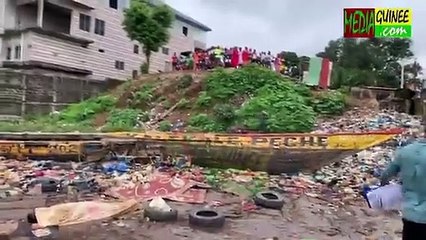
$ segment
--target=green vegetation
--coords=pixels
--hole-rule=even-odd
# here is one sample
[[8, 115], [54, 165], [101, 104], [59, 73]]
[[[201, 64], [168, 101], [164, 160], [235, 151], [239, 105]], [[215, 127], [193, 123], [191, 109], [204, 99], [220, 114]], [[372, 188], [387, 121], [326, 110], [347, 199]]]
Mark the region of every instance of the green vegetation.
[[[317, 54], [317, 56], [327, 58], [333, 61], [333, 70], [331, 82], [334, 88], [339, 88], [345, 86], [361, 86], [365, 85], [370, 86], [399, 87], [401, 67], [398, 61], [406, 58], [413, 57], [413, 52], [411, 50], [412, 44], [412, 40], [408, 39], [393, 39], [377, 38], [361, 40], [340, 38], [329, 42], [324, 51]], [[416, 61], [405, 66], [405, 74], [404, 79], [410, 79], [410, 74], [415, 81], [423, 69]]]
[[60, 112], [58, 120], [67, 123], [76, 123], [84, 121], [90, 120], [95, 114], [110, 110], [112, 108], [116, 105], [117, 99], [109, 95], [104, 95], [106, 96], [102, 96], [78, 103], [72, 104], [67, 108], [61, 112]]
[[[196, 130], [218, 132], [227, 130], [235, 126], [241, 126], [251, 131], [274, 132], [304, 132], [312, 130], [317, 114], [339, 114], [343, 112], [345, 105], [343, 95], [338, 92], [329, 92], [315, 96], [311, 92], [306, 86], [297, 84], [269, 70], [253, 66], [249, 66], [229, 73], [223, 70], [217, 70], [207, 77], [205, 90], [201, 92], [196, 102], [196, 108], [208, 110], [209, 107], [213, 110], [211, 114], [205, 113], [193, 116], [188, 123], [192, 130]], [[240, 106], [231, 105], [228, 100], [245, 97], [244, 105]]]
[[[160, 105], [167, 110], [175, 104], [177, 106], [173, 111], [178, 113], [177, 118], [182, 120], [186, 126], [186, 131], [199, 132], [224, 132], [234, 128], [242, 128], [250, 131], [271, 132], [305, 132], [313, 130], [317, 115], [332, 115], [341, 114], [345, 108], [345, 95], [340, 91], [314, 92], [304, 85], [295, 83], [291, 80], [266, 69], [255, 66], [248, 66], [234, 71], [216, 70], [206, 76], [199, 89], [195, 93], [191, 87], [195, 80], [188, 74], [178, 79], [173, 79], [168, 84], [156, 83], [159, 79], [155, 78], [142, 84], [129, 82], [113, 95], [104, 95], [71, 105], [60, 112], [46, 117], [34, 117], [19, 123], [0, 123], [0, 131], [47, 131], [51, 132], [86, 131], [101, 131], [105, 132], [122, 131], [139, 131], [143, 129], [144, 124], [150, 120], [148, 112]], [[167, 117], [158, 123], [158, 131], [170, 131], [173, 123]]]
[[132, 131], [138, 125], [139, 121], [145, 122], [144, 121], [149, 121], [148, 115], [144, 112], [140, 110], [134, 109], [115, 109], [110, 112], [110, 113], [107, 119], [107, 120], [106, 124], [102, 130], [103, 131], [109, 132], [116, 131]]
[[172, 25], [174, 19], [172, 10], [166, 4], [159, 4], [153, 5], [147, 0], [131, 0], [130, 8], [124, 10], [124, 17], [123, 26], [130, 39], [138, 41], [142, 46], [143, 52], [146, 57], [146, 63], [141, 68], [141, 73], [148, 72], [150, 64], [151, 53], [157, 51], [168, 42], [170, 36], [169, 29]]

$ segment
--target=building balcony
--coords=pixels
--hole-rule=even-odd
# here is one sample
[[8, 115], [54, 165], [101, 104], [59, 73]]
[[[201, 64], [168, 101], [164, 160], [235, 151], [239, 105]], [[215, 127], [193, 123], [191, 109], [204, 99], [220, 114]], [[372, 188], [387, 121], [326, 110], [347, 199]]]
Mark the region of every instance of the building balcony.
[[95, 5], [94, 1], [92, 0], [69, 0], [65, 1], [55, 0], [16, 0], [16, 5], [18, 6], [39, 4], [37, 3], [42, 2], [45, 4], [49, 4], [58, 6], [63, 7], [67, 7], [67, 5], [70, 7], [75, 7], [84, 9], [89, 10], [93, 10]]
[[0, 57], [3, 67], [26, 69], [30, 68], [52, 70], [80, 75], [91, 75], [92, 73], [86, 66], [90, 63], [91, 53], [89, 49], [83, 46], [89, 41], [84, 39], [79, 39], [63, 35], [56, 35], [44, 30], [37, 28], [29, 29], [15, 31], [7, 30], [3, 36], [3, 42]]

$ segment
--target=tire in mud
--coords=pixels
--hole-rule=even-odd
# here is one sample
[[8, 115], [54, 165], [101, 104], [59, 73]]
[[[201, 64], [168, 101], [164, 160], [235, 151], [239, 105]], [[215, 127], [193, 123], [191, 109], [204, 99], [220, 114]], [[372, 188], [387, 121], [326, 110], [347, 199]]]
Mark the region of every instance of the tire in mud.
[[166, 211], [168, 212], [161, 211], [154, 208], [152, 208], [148, 207], [144, 209], [144, 217], [146, 217], [150, 219], [150, 221], [164, 222], [169, 221], [176, 221], [178, 217], [178, 211], [175, 209], [171, 209], [171, 211]]
[[225, 216], [220, 212], [210, 209], [200, 209], [198, 210], [194, 210], [190, 212], [189, 217], [189, 223], [194, 226], [206, 228], [222, 228], [225, 222]]
[[282, 195], [281, 194], [274, 191], [263, 191], [259, 192], [255, 195], [254, 200], [255, 204], [262, 207], [273, 209], [282, 209], [282, 208], [284, 204], [284, 199]]

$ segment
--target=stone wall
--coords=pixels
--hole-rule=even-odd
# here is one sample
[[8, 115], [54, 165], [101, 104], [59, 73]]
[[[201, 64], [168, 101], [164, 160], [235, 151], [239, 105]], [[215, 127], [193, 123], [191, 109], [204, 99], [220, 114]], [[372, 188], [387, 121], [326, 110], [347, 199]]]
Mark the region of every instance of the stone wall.
[[59, 111], [71, 103], [78, 102], [91, 97], [108, 90], [111, 86], [107, 81], [98, 81], [92, 80], [82, 77], [77, 77], [58, 73], [54, 73], [32, 70], [18, 70], [0, 69], [0, 116], [16, 116], [21, 117], [47, 114], [53, 111]]

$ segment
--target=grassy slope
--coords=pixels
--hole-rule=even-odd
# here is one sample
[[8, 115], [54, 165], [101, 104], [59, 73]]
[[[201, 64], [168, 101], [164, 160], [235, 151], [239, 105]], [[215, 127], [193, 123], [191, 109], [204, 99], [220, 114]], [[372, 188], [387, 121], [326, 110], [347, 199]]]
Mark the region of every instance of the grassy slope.
[[[212, 73], [200, 73], [186, 72], [159, 74], [142, 76], [139, 80], [126, 82], [113, 91], [102, 96], [79, 103], [71, 105], [62, 112], [48, 116], [35, 116], [20, 123], [0, 123], [0, 131], [22, 132], [21, 131], [63, 132], [78, 131], [82, 132], [105, 131], [139, 131], [143, 129], [176, 130], [184, 130], [175, 123], [183, 122], [195, 131], [222, 131], [241, 124], [252, 126], [252, 131], [255, 127], [259, 110], [265, 108], [270, 120], [267, 124], [273, 131], [277, 129], [281, 131], [299, 131], [308, 130], [309, 126], [300, 128], [298, 121], [288, 117], [300, 113], [300, 117], [307, 116], [313, 111], [301, 105], [304, 100], [294, 91], [295, 85], [288, 80], [266, 70], [253, 67], [247, 69], [230, 72], [229, 70]], [[319, 101], [320, 111], [335, 107], [334, 102], [325, 104]], [[288, 127], [279, 126], [281, 122], [295, 125]], [[263, 88], [267, 91], [276, 91], [263, 93], [258, 90]], [[255, 96], [264, 94], [263, 98], [252, 98]], [[278, 112], [282, 109], [288, 111], [280, 113]], [[241, 108], [242, 104], [247, 105]]]

